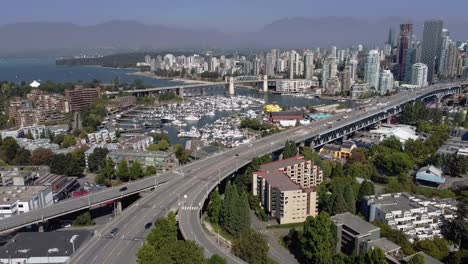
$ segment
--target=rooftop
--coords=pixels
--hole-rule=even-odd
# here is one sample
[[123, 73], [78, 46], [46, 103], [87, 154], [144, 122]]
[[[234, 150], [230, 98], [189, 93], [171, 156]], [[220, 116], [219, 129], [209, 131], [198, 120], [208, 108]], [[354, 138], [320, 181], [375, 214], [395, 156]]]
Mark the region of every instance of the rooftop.
[[332, 220], [338, 225], [344, 225], [350, 228], [359, 233], [358, 236], [361, 235], [367, 234], [373, 231], [378, 230], [381, 228], [375, 226], [364, 220], [348, 212], [346, 213], [338, 214], [331, 217]]
[[70, 240], [75, 236], [74, 242], [75, 250], [77, 250], [91, 235], [93, 231], [83, 230], [75, 230], [71, 231], [47, 232], [30, 232], [18, 233], [12, 239], [11, 237], [4, 246], [0, 248], [0, 259], [33, 257], [56, 256], [70, 256], [73, 252], [73, 246]]
[[424, 258], [424, 263], [427, 264], [440, 264], [444, 263], [430, 256], [423, 252], [419, 252], [412, 255], [406, 257], [403, 259], [407, 262], [411, 260], [416, 254], [422, 255]]
[[26, 201], [30, 200], [34, 196], [50, 187], [48, 186], [3, 186], [0, 190], [0, 204], [2, 204], [14, 202], [19, 200], [20, 201]]
[[369, 242], [369, 246], [373, 247], [377, 247], [381, 249], [386, 253], [392, 252], [400, 249], [401, 247], [386, 238], [379, 238], [379, 239]]
[[172, 155], [172, 153], [171, 152], [159, 151], [143, 151], [137, 152], [139, 151], [119, 150], [115, 150], [117, 151], [112, 151], [107, 155], [114, 156], [134, 156], [160, 158], [165, 158]]

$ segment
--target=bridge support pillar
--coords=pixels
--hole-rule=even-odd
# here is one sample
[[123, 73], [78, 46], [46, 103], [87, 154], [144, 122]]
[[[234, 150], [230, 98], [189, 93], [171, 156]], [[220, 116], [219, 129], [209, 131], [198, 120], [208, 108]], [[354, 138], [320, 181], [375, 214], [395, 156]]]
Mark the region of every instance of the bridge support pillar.
[[229, 77], [228, 92], [229, 95], [231, 96], [235, 95], [234, 77], [230, 76], [232, 77]]
[[42, 222], [40, 222], [37, 224], [38, 228], [38, 232], [44, 232], [44, 223]]
[[115, 211], [116, 209], [116, 214], [119, 215], [122, 213], [122, 202], [120, 199], [118, 202], [117, 200]]
[[262, 91], [263, 93], [267, 93], [268, 91], [268, 77], [269, 76], [265, 75], [263, 77], [263, 84], [262, 89], [263, 87]]

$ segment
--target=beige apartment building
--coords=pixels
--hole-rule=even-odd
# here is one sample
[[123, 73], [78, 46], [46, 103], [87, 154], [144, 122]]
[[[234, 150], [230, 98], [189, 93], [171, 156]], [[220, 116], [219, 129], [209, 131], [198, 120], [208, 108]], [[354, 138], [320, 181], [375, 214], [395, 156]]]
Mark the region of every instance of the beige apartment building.
[[262, 205], [271, 216], [276, 218], [279, 224], [296, 223], [305, 221], [307, 216], [315, 216], [318, 214], [317, 205], [317, 195], [315, 187], [323, 181], [323, 173], [321, 169], [310, 161], [304, 160], [302, 156], [297, 156], [292, 158], [277, 161], [262, 165], [259, 170], [253, 173], [253, 194], [260, 197]]

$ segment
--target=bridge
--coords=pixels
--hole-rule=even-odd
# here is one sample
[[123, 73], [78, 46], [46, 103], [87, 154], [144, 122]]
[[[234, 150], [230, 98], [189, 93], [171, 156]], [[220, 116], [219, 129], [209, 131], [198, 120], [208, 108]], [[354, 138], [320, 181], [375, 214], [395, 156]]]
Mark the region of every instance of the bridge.
[[[314, 122], [309, 125], [292, 129], [260, 139], [249, 145], [245, 145], [213, 155], [207, 158], [193, 162], [177, 170], [122, 185], [116, 188], [112, 188], [83, 197], [64, 201], [44, 208], [0, 220], [0, 232], [9, 231], [33, 224], [37, 224], [57, 217], [112, 201], [120, 200], [124, 197], [149, 190], [155, 189], [135, 205], [123, 212], [121, 218], [117, 218], [112, 224], [123, 226], [121, 233], [127, 238], [133, 234], [144, 237], [145, 231], [141, 224], [144, 219], [152, 219], [163, 215], [168, 208], [179, 208], [179, 226], [184, 237], [195, 241], [204, 247], [206, 255], [218, 254], [227, 258], [229, 263], [242, 263], [239, 259], [231, 255], [217, 243], [215, 239], [208, 236], [202, 228], [200, 216], [209, 194], [219, 183], [223, 179], [230, 176], [234, 172], [251, 162], [252, 158], [283, 149], [286, 138], [304, 146], [318, 147], [358, 130], [374, 124], [399, 113], [404, 104], [426, 99], [432, 97], [440, 98], [462, 92], [463, 86], [468, 85], [468, 81], [455, 83], [434, 85], [415, 92], [404, 92], [377, 100], [374, 105], [369, 111], [357, 110], [348, 114], [348, 118], [344, 118], [344, 114], [335, 115], [330, 118]], [[141, 244], [135, 245], [128, 241], [103, 239], [98, 235], [93, 241], [83, 247], [83, 252], [74, 256], [72, 263], [126, 263], [121, 255], [111, 256], [107, 251], [101, 250], [103, 245], [110, 246], [114, 252], [127, 252], [128, 247], [135, 251]], [[109, 225], [99, 232], [104, 233], [109, 231], [113, 226]], [[145, 209], [139, 208], [140, 203], [149, 203]], [[134, 220], [129, 219], [130, 211], [132, 217], [141, 216]], [[377, 103], [388, 103], [378, 107]], [[134, 252], [129, 252], [130, 258]]]
[[187, 95], [191, 95], [198, 94], [202, 95], [211, 89], [217, 89], [224, 86], [227, 92], [231, 96], [235, 94], [235, 84], [245, 84], [254, 83], [261, 84], [261, 88], [260, 91], [265, 93], [268, 92], [268, 83], [277, 81], [277, 79], [268, 80], [267, 75], [261, 76], [252, 76], [248, 75], [246, 76], [240, 76], [232, 77], [226, 76], [225, 82], [205, 82], [197, 84], [192, 84], [173, 86], [159, 87], [155, 87], [142, 89], [138, 89], [126, 91], [127, 92], [139, 97], [139, 96], [156, 94], [165, 92], [170, 91], [176, 91], [178, 95], [182, 96]]

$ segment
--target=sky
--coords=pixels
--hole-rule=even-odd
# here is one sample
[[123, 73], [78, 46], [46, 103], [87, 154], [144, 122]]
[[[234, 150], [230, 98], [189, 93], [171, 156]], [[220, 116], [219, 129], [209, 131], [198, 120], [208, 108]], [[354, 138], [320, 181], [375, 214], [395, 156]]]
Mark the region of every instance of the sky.
[[213, 28], [225, 31], [245, 31], [256, 30], [278, 19], [298, 17], [306, 17], [310, 18], [331, 16], [359, 18], [369, 20], [374, 20], [391, 16], [420, 21], [431, 18], [440, 18], [450, 22], [463, 22], [467, 20], [468, 1], [463, 0], [301, 0], [1, 0], [0, 8], [1, 12], [0, 25], [21, 22], [70, 22], [81, 25], [91, 25], [112, 20], [134, 20], [149, 24], [157, 24], [189, 28]]

